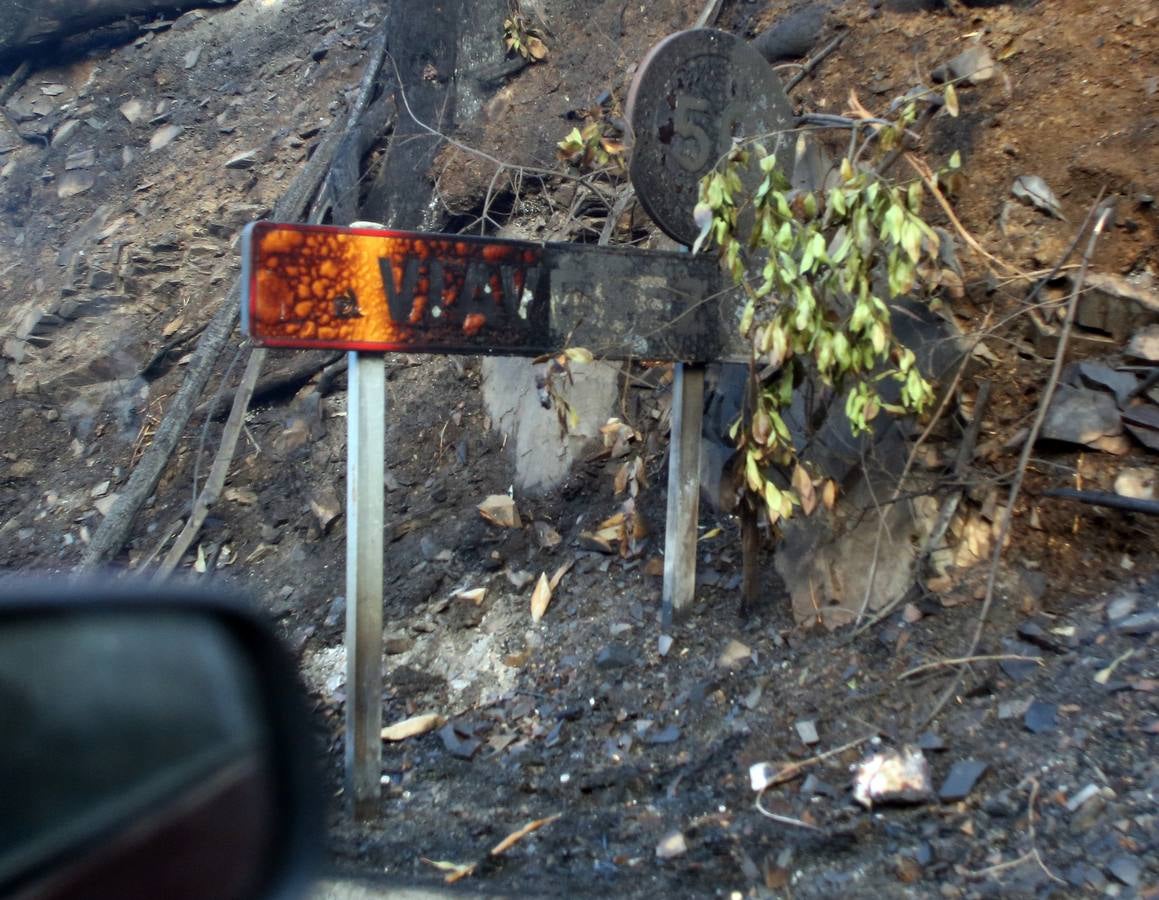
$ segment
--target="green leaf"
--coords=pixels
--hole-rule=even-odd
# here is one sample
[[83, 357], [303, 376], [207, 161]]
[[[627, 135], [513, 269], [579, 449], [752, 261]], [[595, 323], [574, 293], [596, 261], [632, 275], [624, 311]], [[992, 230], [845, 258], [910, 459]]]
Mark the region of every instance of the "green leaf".
[[751, 328], [755, 312], [755, 306], [753, 300], [749, 299], [743, 308], [740, 325], [740, 332], [742, 336], [747, 336]]
[[900, 232], [904, 217], [904, 213], [900, 206], [895, 205], [891, 205], [885, 215], [882, 221], [881, 234], [894, 243], [900, 243]]
[[900, 228], [900, 242], [912, 262], [916, 264], [920, 260], [922, 236], [920, 228], [907, 219]]
[[915, 180], [909, 184], [907, 191], [907, 204], [909, 209], [915, 216], [920, 214], [923, 196], [923, 186], [921, 180]]
[[747, 486], [755, 493], [761, 494], [763, 488], [766, 483], [758, 465], [756, 452], [751, 450], [746, 453], [745, 474]]
[[724, 192], [720, 177], [715, 173], [709, 176], [707, 191], [707, 201], [710, 207], [714, 209], [718, 209], [723, 205], [724, 199]]
[[845, 216], [847, 210], [844, 193], [839, 187], [834, 187], [829, 191], [828, 200], [829, 207], [839, 216]]
[[951, 155], [948, 165], [951, 170], [957, 170], [961, 168], [961, 156], [960, 151], [956, 150]]

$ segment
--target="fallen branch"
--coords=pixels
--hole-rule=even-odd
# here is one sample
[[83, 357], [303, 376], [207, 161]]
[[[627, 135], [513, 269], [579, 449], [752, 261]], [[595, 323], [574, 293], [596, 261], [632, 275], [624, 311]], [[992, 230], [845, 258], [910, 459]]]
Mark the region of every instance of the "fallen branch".
[[[1112, 209], [1104, 205], [1097, 214], [1068, 303], [1054, 362], [1038, 406], [1037, 412], [1022, 449], [1011, 487], [1008, 501], [1004, 508], [989, 571], [985, 596], [973, 637], [964, 658], [973, 657], [977, 651], [994, 596], [999, 565], [1010, 529], [1021, 487], [1030, 458], [1060, 378], [1079, 298], [1097, 241], [1110, 216]], [[922, 723], [927, 724], [937, 716], [954, 695], [961, 680], [962, 670], [958, 669], [953, 679]], [[1092, 210], [1100, 208], [1104, 191], [1100, 191]], [[1092, 217], [1088, 215], [1081, 228], [1085, 227]]]
[[[153, 492], [191, 417], [198, 399], [209, 380], [218, 357], [237, 324], [240, 310], [240, 279], [235, 279], [232, 288], [204, 331], [191, 360], [185, 377], [155, 434], [152, 442], [133, 471], [113, 507], [94, 532], [79, 565], [81, 569], [92, 568], [106, 563], [120, 552], [138, 512]], [[326, 175], [345, 132], [346, 121], [332, 125], [306, 164], [297, 174], [284, 195], [274, 206], [271, 218], [281, 221], [296, 221], [304, 214]]]
[[[253, 387], [249, 403], [251, 407], [270, 399], [295, 391], [320, 372], [324, 373], [330, 366], [341, 360], [345, 360], [345, 354], [327, 351], [306, 351], [298, 354], [297, 364], [290, 368], [271, 373], [257, 382]], [[239, 388], [225, 394], [219, 406], [211, 411], [209, 403], [204, 403], [195, 411], [198, 417], [211, 416], [212, 419], [219, 420], [229, 415], [224, 411], [231, 406]]]
[[800, 71], [785, 84], [785, 92], [789, 93], [802, 81], [811, 74], [816, 67], [835, 50], [840, 46], [850, 32], [842, 32], [831, 40], [802, 64]]
[[1000, 661], [1022, 661], [1033, 662], [1041, 666], [1046, 665], [1040, 657], [1035, 657], [1013, 654], [996, 654], [994, 655], [983, 655], [935, 661], [917, 666], [906, 671], [897, 676], [899, 680], [907, 679], [923, 672], [945, 667], [952, 667], [979, 662]]
[[1044, 491], [1042, 496], [1066, 499], [1084, 503], [1151, 515], [1159, 515], [1159, 500], [1153, 500], [1127, 497], [1112, 492], [1098, 491], [1085, 491], [1069, 488], [1058, 488]]
[[155, 577], [158, 581], [169, 576], [175, 569], [199, 532], [211, 508], [217, 501], [223, 488], [243, 425], [246, 411], [267, 352], [263, 347], [252, 351], [235, 396], [227, 422], [223, 431], [221, 443], [204, 486], [196, 499], [190, 516], [165, 558], [158, 567]]

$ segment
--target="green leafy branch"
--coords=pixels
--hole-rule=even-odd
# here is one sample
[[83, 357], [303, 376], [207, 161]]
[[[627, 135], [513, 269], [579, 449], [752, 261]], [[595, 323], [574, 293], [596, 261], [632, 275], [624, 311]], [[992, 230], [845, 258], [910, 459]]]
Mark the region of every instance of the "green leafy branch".
[[[776, 161], [759, 143], [735, 147], [718, 167], [702, 178], [695, 218], [700, 230], [693, 251], [710, 242], [718, 247], [723, 267], [746, 294], [739, 330], [751, 343], [755, 387], [746, 413], [730, 431], [744, 457], [745, 485], [754, 500], [762, 501], [772, 524], [789, 517], [797, 504], [808, 514], [816, 504], [813, 480], [800, 464], [784, 415], [797, 385], [810, 376], [845, 397], [845, 411], [855, 435], [867, 431], [882, 409], [894, 414], [920, 413], [930, 404], [934, 392], [917, 367], [915, 354], [895, 340], [888, 301], [939, 284], [941, 269], [939, 236], [921, 215], [924, 193], [922, 180], [891, 181], [882, 174], [903, 149], [909, 128], [917, 119], [920, 94], [904, 101], [893, 120], [872, 117], [850, 98], [871, 135], [876, 159], [853, 141], [836, 177], [822, 190], [793, 189]], [[769, 464], [794, 468], [791, 488], [782, 489], [764, 474]], [[956, 115], [957, 95], [939, 98], [926, 89], [924, 93]], [[897, 383], [896, 400], [886, 400], [879, 388], [885, 380]], [[832, 482], [822, 485], [821, 498], [830, 507], [836, 495]], [[950, 176], [961, 167], [957, 152], [939, 176]]]

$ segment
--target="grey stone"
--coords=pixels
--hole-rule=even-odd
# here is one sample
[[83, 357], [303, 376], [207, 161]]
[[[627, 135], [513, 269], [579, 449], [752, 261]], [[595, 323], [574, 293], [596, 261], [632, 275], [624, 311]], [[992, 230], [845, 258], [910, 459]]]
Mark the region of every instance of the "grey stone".
[[334, 598], [329, 607], [325, 620], [325, 626], [332, 628], [341, 625], [345, 621], [346, 605], [346, 600], [344, 596], [340, 595]]
[[1121, 633], [1135, 635], [1142, 635], [1154, 633], [1159, 631], [1159, 608], [1148, 611], [1131, 615], [1115, 624], [1115, 630]]
[[1041, 432], [1041, 438], [1085, 445], [1092, 444], [1105, 436], [1122, 434], [1122, 426], [1119, 411], [1113, 398], [1102, 392], [1060, 385], [1049, 407]]
[[1040, 734], [1052, 731], [1057, 727], [1057, 705], [1035, 700], [1027, 707], [1024, 718], [1024, 726], [1034, 734]]
[[622, 668], [632, 666], [636, 661], [636, 655], [628, 646], [618, 643], [611, 643], [600, 649], [596, 656], [595, 663], [597, 668], [604, 669]]
[[1112, 860], [1107, 867], [1110, 874], [1119, 881], [1133, 888], [1138, 884], [1142, 869], [1141, 863], [1137, 857], [1130, 855], [1120, 855]]
[[582, 457], [585, 446], [601, 436], [599, 430], [613, 413], [618, 396], [619, 369], [600, 363], [574, 366], [574, 384], [565, 386], [566, 399], [579, 418], [579, 424], [561, 440], [556, 410], [541, 407], [535, 383], [534, 367], [525, 359], [487, 357], [481, 363], [484, 403], [497, 429], [510, 434], [512, 438], [508, 443], [516, 468], [516, 486], [525, 492], [544, 492], [558, 487], [567, 476], [574, 461]]
[[977, 760], [970, 759], [960, 761], [954, 764], [938, 792], [939, 799], [945, 802], [954, 802], [965, 798], [973, 789], [977, 782], [988, 768], [987, 763]]
[[995, 65], [989, 50], [983, 45], [979, 44], [970, 48], [933, 70], [930, 75], [935, 82], [942, 82], [954, 80], [970, 84], [974, 84], [991, 79], [995, 73]]

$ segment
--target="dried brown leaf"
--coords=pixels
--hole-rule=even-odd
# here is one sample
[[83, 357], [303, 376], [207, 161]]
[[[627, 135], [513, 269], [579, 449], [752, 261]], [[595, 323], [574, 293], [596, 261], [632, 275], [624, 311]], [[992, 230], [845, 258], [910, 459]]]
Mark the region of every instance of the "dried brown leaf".
[[792, 485], [800, 500], [802, 509], [806, 516], [811, 515], [817, 505], [817, 499], [811, 478], [805, 468], [799, 462], [793, 472]]
[[529, 823], [506, 837], [490, 851], [490, 856], [498, 856], [505, 852], [526, 836], [543, 827], [552, 823], [560, 818], [560, 814], [555, 814]]
[[543, 617], [552, 598], [552, 590], [545, 572], [541, 573], [531, 597], [531, 616], [533, 622], [538, 623]]
[[572, 568], [575, 563], [575, 559], [573, 558], [566, 561], [558, 567], [549, 580], [549, 587], [552, 592], [555, 591], [563, 577]]
[[381, 729], [381, 739], [393, 742], [424, 734], [442, 726], [445, 722], [444, 716], [434, 713], [429, 713], [411, 717]]

